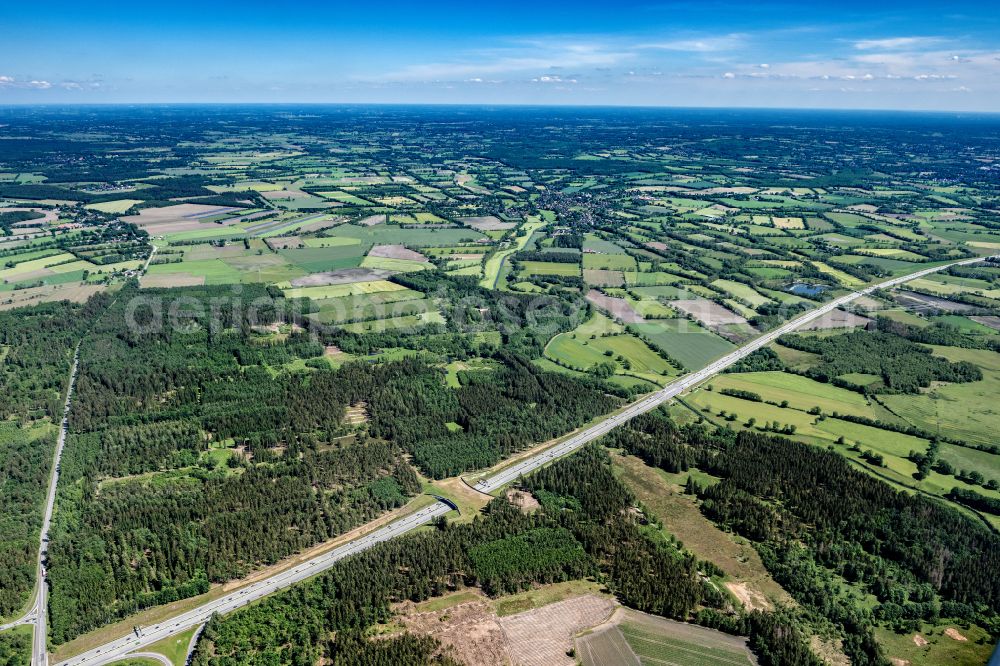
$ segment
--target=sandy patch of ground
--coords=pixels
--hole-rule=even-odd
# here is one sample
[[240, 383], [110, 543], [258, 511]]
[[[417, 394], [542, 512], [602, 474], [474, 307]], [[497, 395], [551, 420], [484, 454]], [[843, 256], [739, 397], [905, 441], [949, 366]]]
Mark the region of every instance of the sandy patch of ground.
[[909, 660], [893, 657], [889, 658], [890, 663], [894, 666], [907, 666], [911, 665]]
[[523, 513], [531, 513], [539, 509], [541, 506], [537, 499], [530, 493], [526, 491], [511, 488], [506, 491], [506, 499], [520, 509]]
[[912, 639], [915, 645], [922, 647], [927, 645], [928, 643], [927, 639], [918, 634], [915, 634]]
[[386, 279], [395, 272], [383, 269], [361, 268], [347, 268], [332, 271], [312, 274], [291, 280], [290, 284], [294, 287], [320, 286], [364, 282]]
[[396, 608], [401, 614], [400, 620], [407, 630], [416, 634], [429, 635], [441, 642], [446, 652], [462, 663], [486, 666], [498, 666], [510, 664], [511, 658], [504, 633], [490, 605], [481, 598], [439, 610], [424, 612], [415, 612], [415, 605], [408, 601]]
[[481, 231], [508, 230], [513, 228], [517, 225], [512, 222], [505, 222], [494, 216], [478, 216], [474, 217], [464, 217], [458, 218], [462, 223], [474, 229]]
[[368, 256], [425, 262], [428, 260], [423, 254], [409, 249], [402, 245], [376, 245], [369, 251]]
[[683, 299], [670, 301], [670, 306], [686, 313], [710, 327], [731, 324], [746, 324], [747, 320], [742, 316], [708, 299], [697, 298], [695, 299]]
[[963, 635], [955, 628], [950, 627], [945, 630], [945, 635], [954, 640], [959, 641], [967, 641], [968, 639]]
[[599, 308], [609, 313], [615, 318], [627, 323], [640, 323], [646, 321], [625, 299], [607, 296], [596, 290], [591, 289], [586, 295], [586, 299]]
[[649, 248], [654, 249], [662, 251], [667, 249], [669, 247], [665, 243], [658, 241], [651, 241], [644, 244]]
[[509, 643], [509, 651], [514, 663], [520, 666], [552, 666], [560, 664], [575, 666], [576, 660], [567, 654], [573, 647], [573, 639], [576, 634], [606, 620], [618, 604], [612, 599], [595, 595], [586, 595], [555, 603], [522, 613], [501, 618], [499, 622]]
[[816, 635], [813, 635], [810, 640], [810, 647], [814, 653], [822, 659], [827, 664], [831, 666], [851, 666], [851, 660], [843, 653], [842, 640], [823, 639]]
[[357, 426], [368, 422], [369, 418], [368, 416], [366, 403], [362, 401], [348, 407], [345, 411], [344, 421], [352, 426]]
[[145, 274], [140, 279], [140, 286], [143, 288], [164, 288], [194, 286], [204, 285], [205, 281], [205, 276], [196, 276], [185, 273], [171, 273], [167, 274]]
[[818, 330], [842, 328], [866, 327], [872, 320], [866, 317], [839, 309], [836, 309], [823, 315], [801, 329], [804, 330]]
[[772, 610], [773, 607], [771, 603], [764, 595], [757, 591], [752, 589], [746, 583], [732, 582], [726, 582], [725, 586], [742, 604], [748, 611], [759, 610]]
[[357, 221], [357, 224], [365, 226], [372, 226], [386, 223], [386, 214], [378, 214], [376, 215], [371, 215], [363, 218]]

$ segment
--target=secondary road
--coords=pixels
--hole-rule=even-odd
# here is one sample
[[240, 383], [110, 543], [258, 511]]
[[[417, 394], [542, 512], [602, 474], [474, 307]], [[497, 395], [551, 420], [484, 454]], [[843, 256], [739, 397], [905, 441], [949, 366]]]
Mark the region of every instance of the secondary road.
[[[400, 536], [449, 512], [453, 507], [441, 500], [369, 534], [287, 570], [150, 627], [141, 628], [138, 636], [133, 633], [61, 662], [56, 666], [98, 666], [112, 662], [165, 638], [205, 622], [214, 614], [226, 614], [256, 600], [327, 570], [343, 558], [363, 551], [378, 543]], [[790, 332], [860, 297], [952, 266], [979, 262], [981, 257], [921, 270], [915, 273], [883, 282], [836, 299], [804, 314], [769, 332], [698, 371], [684, 376], [665, 388], [633, 403], [620, 412], [550, 448], [478, 482], [474, 487], [483, 492], [492, 492], [523, 475], [579, 448], [632, 418], [650, 410], [719, 372], [782, 335]]]
[[151, 652], [137, 652], [129, 655], [129, 659], [145, 659], [158, 662], [166, 666], [174, 666], [172, 661], [167, 657], [159, 653]]

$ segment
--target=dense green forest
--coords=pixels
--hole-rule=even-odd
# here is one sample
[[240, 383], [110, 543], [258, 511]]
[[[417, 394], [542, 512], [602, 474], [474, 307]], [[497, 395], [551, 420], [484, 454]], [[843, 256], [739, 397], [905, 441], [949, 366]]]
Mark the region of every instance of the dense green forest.
[[[650, 612], [682, 619], [690, 618], [737, 632], [749, 633], [763, 664], [816, 664], [801, 635], [788, 618], [753, 613], [731, 619], [707, 609], [692, 615], [695, 608], [712, 602], [703, 598], [699, 570], [712, 570], [712, 564], [699, 562], [626, 511], [635, 502], [627, 489], [612, 475], [607, 453], [593, 445], [524, 479], [524, 487], [541, 498], [543, 511], [525, 515], [505, 500], [495, 499], [472, 523], [455, 525], [439, 522], [434, 530], [390, 541], [340, 563], [323, 575], [226, 617], [212, 619], [199, 642], [194, 663], [200, 665], [313, 663], [317, 658], [333, 659], [338, 653], [350, 654], [360, 663], [373, 663], [380, 651], [397, 649], [382, 645], [383, 641], [360, 638], [366, 628], [390, 618], [389, 603], [405, 599], [419, 601], [475, 583], [494, 593], [518, 590], [529, 584], [594, 575], [606, 583], [624, 604]], [[393, 640], [418, 641], [404, 635]]]
[[[900, 491], [852, 467], [840, 454], [760, 433], [719, 431], [706, 440], [706, 430], [696, 426], [675, 431], [673, 439], [697, 443], [697, 466], [723, 479], [705, 487], [690, 480], [688, 489], [702, 499], [702, 510], [710, 519], [756, 542], [766, 567], [775, 579], [815, 616], [831, 623], [844, 633], [844, 650], [855, 663], [885, 663], [871, 631], [875, 622], [885, 622], [900, 631], [913, 630], [916, 622], [950, 618], [975, 622], [995, 633], [1000, 627], [1000, 585], [992, 574], [1000, 565], [1000, 537], [981, 524], [940, 502]], [[870, 610], [859, 603], [856, 588], [875, 595], [878, 603]]]
[[29, 666], [30, 660], [31, 637], [28, 633], [12, 631], [7, 631], [0, 634], [0, 665], [5, 666]]
[[881, 376], [881, 382], [863, 387], [866, 392], [897, 393], [913, 393], [930, 385], [932, 381], [969, 382], [982, 380], [982, 372], [976, 365], [965, 361], [954, 363], [933, 355], [929, 349], [892, 333], [882, 332], [854, 331], [825, 337], [801, 335], [785, 335], [780, 338], [781, 345], [820, 355], [823, 362], [804, 371], [807, 376], [825, 382], [829, 382], [849, 388], [856, 388], [851, 383], [838, 379], [840, 375], [852, 373], [869, 373]]
[[[82, 348], [50, 554], [52, 638], [57, 644], [143, 608], [204, 592], [210, 583], [228, 580], [339, 534], [405, 503], [420, 487], [410, 459], [429, 476], [442, 477], [490, 465], [531, 444], [557, 436], [621, 404], [604, 383], [543, 371], [509, 349], [485, 348], [492, 363], [487, 369], [461, 372], [459, 388], [448, 387], [441, 367], [416, 356], [385, 364], [349, 363], [338, 369], [317, 361], [324, 345], [301, 331], [277, 339], [261, 327], [294, 318], [293, 304], [258, 286], [248, 286], [234, 298], [228, 289], [213, 287], [135, 292], [129, 287], [95, 326]], [[359, 432], [344, 420], [346, 407], [364, 403], [368, 421]], [[183, 317], [157, 319], [158, 312], [178, 312], [183, 306]], [[289, 370], [297, 359], [309, 363], [304, 369]], [[546, 578], [543, 571], [525, 573], [531, 579]]]
[[54, 303], [14, 312], [0, 312], [0, 393], [5, 397], [0, 403], [0, 534], [0, 617], [10, 615], [22, 606], [34, 584], [42, 512], [57, 431], [55, 424], [61, 419], [63, 403], [74, 347], [92, 321], [107, 305], [108, 296], [101, 296], [85, 304]]

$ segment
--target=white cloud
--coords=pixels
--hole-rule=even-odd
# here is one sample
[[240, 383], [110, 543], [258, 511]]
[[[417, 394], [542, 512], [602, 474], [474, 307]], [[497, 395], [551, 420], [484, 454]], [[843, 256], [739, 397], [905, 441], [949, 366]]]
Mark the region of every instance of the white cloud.
[[50, 82], [43, 80], [32, 80], [25, 85], [28, 87], [38, 89], [48, 89], [52, 87], [52, 85]]
[[541, 70], [593, 68], [615, 66], [634, 57], [634, 52], [610, 49], [601, 44], [581, 42], [560, 43], [551, 41], [525, 42], [517, 46], [480, 52], [472, 52], [452, 62], [441, 62], [410, 65], [400, 70], [376, 77], [377, 80], [418, 82], [437, 81], [458, 81], [479, 78], [492, 74], [513, 74]]
[[566, 83], [575, 84], [579, 82], [576, 78], [565, 79], [557, 75], [545, 75], [531, 79], [531, 81], [537, 83]]
[[734, 50], [744, 46], [745, 40], [743, 35], [735, 33], [721, 36], [670, 40], [659, 42], [640, 44], [637, 48], [687, 52], [707, 53]]
[[12, 85], [16, 81], [13, 77], [2, 75], [0, 75], [0, 86]]
[[894, 50], [912, 48], [918, 48], [932, 45], [943, 41], [939, 38], [935, 37], [897, 37], [891, 38], [861, 40], [854, 42], [854, 48], [861, 50]]

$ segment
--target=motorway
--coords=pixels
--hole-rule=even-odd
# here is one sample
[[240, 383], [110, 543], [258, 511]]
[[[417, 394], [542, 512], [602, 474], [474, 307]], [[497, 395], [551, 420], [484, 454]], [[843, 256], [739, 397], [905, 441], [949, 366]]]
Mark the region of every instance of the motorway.
[[769, 344], [782, 335], [789, 333], [858, 298], [878, 290], [893, 287], [905, 282], [957, 265], [962, 265], [982, 261], [981, 257], [930, 268], [883, 282], [838, 298], [808, 312], [757, 338], [700, 370], [686, 375], [658, 391], [652, 393], [599, 423], [570, 437], [557, 445], [543, 451], [536, 455], [476, 483], [473, 488], [484, 493], [489, 493], [546, 464], [557, 458], [565, 455], [602, 436], [615, 427], [641, 414], [649, 411], [727, 368], [751, 353]]
[[96, 666], [113, 662], [165, 638], [208, 621], [212, 615], [228, 613], [270, 594], [307, 579], [330, 568], [344, 558], [364, 551], [379, 543], [397, 537], [448, 513], [454, 508], [441, 500], [433, 504], [360, 538], [275, 575], [152, 626], [139, 628], [138, 635], [134, 632], [128, 635], [62, 662], [58, 666]]
[[40, 543], [36, 573], [35, 600], [25, 617], [31, 617], [34, 621], [32, 665], [47, 666], [47, 603], [48, 589], [45, 563], [47, 555], [50, 529], [60, 469], [60, 463], [68, 427], [68, 419], [78, 367], [79, 353], [79, 344], [74, 351], [73, 361], [63, 409], [63, 415], [51, 469], [45, 507], [40, 535]]
[[[206, 622], [212, 615], [231, 612], [253, 601], [311, 577], [331, 567], [341, 559], [363, 551], [378, 543], [402, 535], [455, 508], [444, 501], [440, 501], [362, 537], [280, 573], [150, 627], [140, 628], [138, 634], [133, 633], [61, 662], [56, 666], [98, 666], [112, 662], [170, 636]], [[637, 401], [599, 423], [570, 437], [562, 442], [478, 482], [473, 487], [481, 492], [489, 493], [546, 464], [579, 448], [628, 420], [652, 409], [725, 369], [754, 351], [834, 310], [864, 295], [954, 266], [978, 262], [983, 258], [974, 258], [926, 269], [879, 283], [836, 299], [804, 314], [761, 336], [698, 371], [684, 376], [668, 386]], [[45, 665], [44, 653], [41, 660], [32, 664]], [[36, 648], [35, 660], [40, 658]]]

